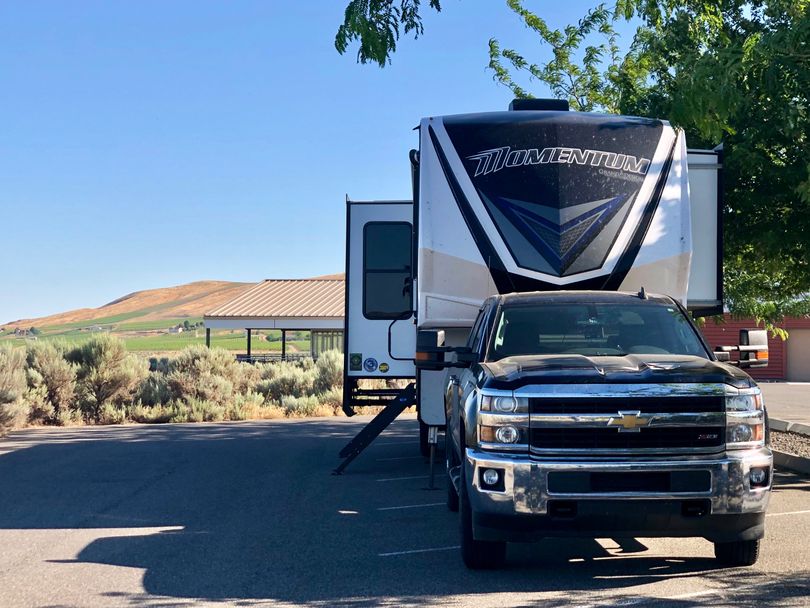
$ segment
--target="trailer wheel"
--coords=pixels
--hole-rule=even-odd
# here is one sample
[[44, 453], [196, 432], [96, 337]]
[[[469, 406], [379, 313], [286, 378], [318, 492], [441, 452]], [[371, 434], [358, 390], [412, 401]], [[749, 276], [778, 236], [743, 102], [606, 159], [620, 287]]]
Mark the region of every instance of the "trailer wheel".
[[721, 564], [729, 566], [750, 566], [755, 564], [758, 558], [760, 545], [760, 540], [748, 540], [744, 541], [739, 541], [723, 543], [714, 543], [715, 557]]
[[450, 433], [451, 433], [449, 424], [445, 432], [445, 448], [447, 475], [447, 507], [452, 512], [459, 512], [459, 496], [457, 492], [451, 476], [450, 471], [453, 467], [457, 465], [455, 454]]
[[419, 420], [419, 445], [420, 453], [424, 458], [428, 458], [430, 455], [430, 446], [428, 441], [429, 429], [428, 425]]
[[470, 569], [496, 569], [502, 567], [505, 561], [506, 551], [506, 543], [495, 541], [482, 541], [474, 539], [473, 535], [472, 512], [468, 496], [465, 467], [461, 465], [460, 502], [461, 553], [465, 565]]

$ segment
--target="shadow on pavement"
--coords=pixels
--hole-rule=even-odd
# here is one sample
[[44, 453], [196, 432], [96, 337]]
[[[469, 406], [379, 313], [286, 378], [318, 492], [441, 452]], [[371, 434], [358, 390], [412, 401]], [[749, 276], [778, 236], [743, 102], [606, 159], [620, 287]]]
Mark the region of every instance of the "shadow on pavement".
[[[573, 593], [577, 602], [598, 602], [608, 591], [693, 575], [735, 592], [735, 605], [746, 605], [738, 598], [756, 598], [774, 579], [754, 571], [732, 577], [708, 558], [645, 557], [646, 546], [635, 539], [617, 540], [617, 551], [607, 551], [594, 540], [553, 540], [536, 545], [510, 545], [508, 567], [501, 572], [470, 572], [463, 567], [456, 549], [386, 557], [380, 553], [423, 547], [449, 547], [457, 543], [457, 518], [442, 508], [381, 512], [382, 507], [426, 499], [442, 500], [444, 493], [425, 494], [422, 480], [380, 483], [380, 475], [414, 477], [427, 470], [422, 460], [406, 458], [417, 450], [411, 421], [385, 435], [385, 441], [414, 439], [413, 445], [400, 445], [383, 452], [387, 456], [402, 456], [402, 464], [375, 461], [374, 453], [364, 454], [344, 477], [330, 476], [338, 450], [359, 426], [351, 422], [314, 421], [160, 427], [125, 427], [107, 430], [69, 431], [0, 457], [0, 528], [106, 528], [78, 554], [76, 562], [142, 568], [145, 594], [111, 594], [120, 604], [189, 606], [196, 600], [227, 600], [231, 604], [248, 606], [269, 600], [327, 606], [416, 606], [436, 602], [449, 595], [556, 591]], [[807, 572], [780, 578], [780, 592], [783, 598], [801, 598], [809, 592]], [[178, 527], [173, 531], [116, 537], [115, 528]], [[688, 599], [683, 605], [722, 605], [709, 596]], [[569, 605], [572, 595], [558, 600], [543, 598], [543, 606]], [[779, 483], [798, 486], [807, 482], [780, 474]], [[742, 579], [746, 587], [733, 588]]]

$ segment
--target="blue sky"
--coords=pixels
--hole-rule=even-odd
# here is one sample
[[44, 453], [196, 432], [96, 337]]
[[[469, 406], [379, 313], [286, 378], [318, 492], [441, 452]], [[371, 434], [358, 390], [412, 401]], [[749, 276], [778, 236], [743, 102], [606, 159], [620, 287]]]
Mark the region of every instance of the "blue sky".
[[[343, 271], [345, 194], [357, 199], [411, 197], [407, 151], [418, 143], [413, 128], [424, 115], [505, 109], [511, 97], [508, 90], [494, 83], [487, 69], [487, 40], [494, 35], [505, 44], [529, 51], [537, 44], [501, 0], [444, 0], [441, 15], [425, 10], [425, 35], [416, 42], [404, 38], [389, 68], [356, 64], [355, 51], [339, 56], [332, 43], [347, 0], [267, 1], [142, 0], [127, 2], [63, 0], [0, 3], [0, 322], [104, 303], [132, 291], [206, 279], [251, 281], [332, 273]], [[554, 7], [548, 21], [561, 26], [579, 17], [591, 2], [529, 3], [533, 8]]]

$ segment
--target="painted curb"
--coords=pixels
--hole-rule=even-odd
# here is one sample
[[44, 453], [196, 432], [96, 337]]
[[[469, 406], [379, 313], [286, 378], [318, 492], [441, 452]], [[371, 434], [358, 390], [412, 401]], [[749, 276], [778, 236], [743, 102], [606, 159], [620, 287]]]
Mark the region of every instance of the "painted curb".
[[777, 467], [790, 470], [796, 472], [806, 474], [810, 474], [810, 458], [805, 458], [773, 450], [774, 465]]
[[810, 436], [810, 425], [801, 423], [797, 423], [769, 417], [769, 425], [772, 430], [783, 432], [791, 432], [806, 436]]

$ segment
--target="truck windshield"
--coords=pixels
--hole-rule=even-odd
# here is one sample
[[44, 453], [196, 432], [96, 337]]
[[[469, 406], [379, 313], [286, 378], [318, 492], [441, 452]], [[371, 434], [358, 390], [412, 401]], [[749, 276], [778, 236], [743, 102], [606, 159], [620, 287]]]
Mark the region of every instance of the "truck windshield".
[[646, 355], [689, 355], [708, 358], [708, 354], [693, 328], [680, 310], [676, 306], [649, 302], [634, 304], [624, 302], [588, 304], [569, 303], [507, 306], [501, 309], [495, 328], [496, 332], [490, 343], [488, 360], [494, 361], [510, 356], [537, 354], [578, 354], [590, 356], [621, 356], [629, 354]]

